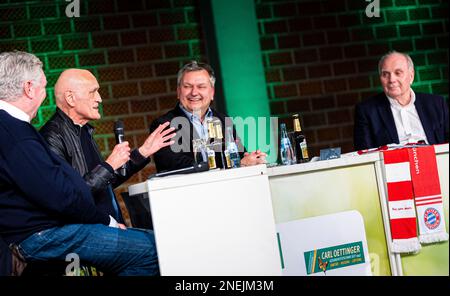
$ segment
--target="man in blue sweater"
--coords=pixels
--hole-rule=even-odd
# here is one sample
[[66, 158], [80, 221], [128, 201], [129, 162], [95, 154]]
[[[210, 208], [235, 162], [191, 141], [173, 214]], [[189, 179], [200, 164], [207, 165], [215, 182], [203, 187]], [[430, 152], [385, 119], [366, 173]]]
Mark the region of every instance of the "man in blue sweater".
[[126, 229], [117, 228], [117, 222], [111, 217], [96, 208], [90, 189], [80, 175], [63, 160], [51, 151], [44, 140], [30, 123], [46, 96], [46, 78], [42, 69], [42, 62], [34, 55], [23, 52], [5, 52], [0, 55], [0, 235], [7, 244], [14, 244], [22, 257], [27, 261], [63, 260], [77, 257], [82, 261], [93, 265], [106, 272], [121, 275], [158, 275], [159, 271], [153, 232], [130, 228]]

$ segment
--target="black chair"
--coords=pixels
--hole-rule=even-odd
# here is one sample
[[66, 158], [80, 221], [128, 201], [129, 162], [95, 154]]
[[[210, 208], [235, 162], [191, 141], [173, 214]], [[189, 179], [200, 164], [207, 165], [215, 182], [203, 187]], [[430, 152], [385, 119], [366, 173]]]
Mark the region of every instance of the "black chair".
[[153, 228], [148, 193], [144, 193], [136, 195], [130, 197], [128, 192], [122, 192], [121, 196], [124, 201], [130, 217], [131, 222], [133, 227], [139, 228], [148, 229], [152, 230]]

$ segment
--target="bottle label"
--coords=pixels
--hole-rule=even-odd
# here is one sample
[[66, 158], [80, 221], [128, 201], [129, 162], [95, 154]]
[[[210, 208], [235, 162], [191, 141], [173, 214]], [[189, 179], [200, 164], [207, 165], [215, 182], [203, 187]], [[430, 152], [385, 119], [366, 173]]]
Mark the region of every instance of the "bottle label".
[[230, 152], [230, 158], [232, 167], [235, 168], [240, 167], [240, 157], [238, 153], [236, 152]]
[[230, 152], [227, 150], [224, 151], [226, 162], [226, 168], [230, 168], [233, 166], [231, 165]]
[[233, 153], [238, 153], [238, 149], [236, 144], [234, 142], [230, 142], [226, 145], [228, 146], [227, 149], [231, 155], [232, 152]]
[[308, 159], [309, 157], [307, 147], [306, 140], [305, 140], [301, 143], [300, 144], [300, 145], [302, 153], [304, 159]]
[[207, 150], [208, 160], [208, 164], [210, 169], [213, 169], [217, 167], [215, 158], [215, 154], [214, 150], [210, 149]]

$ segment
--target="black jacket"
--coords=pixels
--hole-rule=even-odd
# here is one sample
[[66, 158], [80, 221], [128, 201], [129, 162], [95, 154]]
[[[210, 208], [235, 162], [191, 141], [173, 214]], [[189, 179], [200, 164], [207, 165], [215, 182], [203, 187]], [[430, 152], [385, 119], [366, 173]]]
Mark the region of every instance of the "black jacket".
[[[150, 132], [153, 132], [159, 125], [168, 121], [172, 123], [169, 125], [178, 129], [176, 137], [172, 138], [175, 140], [175, 144], [161, 149], [153, 155], [156, 168], [158, 172], [174, 170], [187, 167], [192, 166], [195, 160], [193, 150], [192, 140], [199, 137], [193, 125], [180, 107], [178, 102], [175, 108], [153, 121], [150, 127]], [[212, 108], [213, 117], [220, 119], [222, 128], [222, 133], [225, 138], [225, 115], [218, 112]], [[215, 157], [218, 167], [223, 167], [220, 154], [217, 152]], [[237, 140], [241, 158], [243, 157], [245, 150], [240, 141]], [[233, 127], [233, 136], [237, 141], [235, 128]], [[225, 145], [222, 145], [222, 151], [225, 151]], [[187, 123], [182, 128], [181, 123]], [[181, 146], [182, 151], [179, 150]]]
[[[80, 137], [81, 127], [75, 124], [64, 112], [57, 108], [55, 113], [49, 121], [41, 128], [40, 132], [49, 144], [51, 150], [64, 159], [82, 176], [91, 190], [98, 208], [118, 219], [118, 222], [124, 223], [119, 208], [119, 217], [116, 217], [109, 192], [109, 186], [115, 188], [131, 177], [135, 173], [144, 167], [149, 163], [150, 158], [144, 158], [135, 148], [131, 153], [131, 159], [128, 163], [126, 176], [122, 176], [113, 171], [108, 164], [104, 163], [97, 165], [93, 170], [88, 171], [85, 157], [82, 150]], [[91, 125], [87, 124], [89, 133], [91, 134], [91, 140], [101, 160], [101, 156], [97, 145], [93, 137], [94, 129]]]
[[[354, 146], [355, 150], [374, 148], [393, 143], [399, 143], [398, 135], [389, 101], [384, 93], [381, 93], [358, 104], [355, 109], [354, 140]], [[429, 144], [439, 144], [448, 142], [449, 138], [449, 127], [448, 104], [443, 97], [429, 94], [416, 93], [415, 106], [421, 122]]]

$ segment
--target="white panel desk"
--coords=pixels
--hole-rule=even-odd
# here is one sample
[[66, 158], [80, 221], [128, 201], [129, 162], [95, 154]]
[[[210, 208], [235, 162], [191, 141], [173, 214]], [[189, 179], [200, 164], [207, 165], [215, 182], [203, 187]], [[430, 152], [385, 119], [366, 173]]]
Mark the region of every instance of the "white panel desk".
[[265, 165], [228, 170], [218, 170], [194, 174], [173, 176], [152, 179], [129, 187], [130, 196], [148, 191], [160, 266], [161, 275], [281, 275], [281, 266], [278, 248], [268, 180]]

